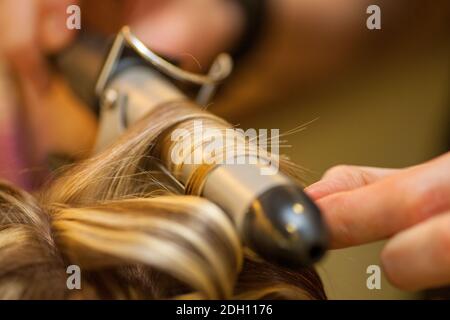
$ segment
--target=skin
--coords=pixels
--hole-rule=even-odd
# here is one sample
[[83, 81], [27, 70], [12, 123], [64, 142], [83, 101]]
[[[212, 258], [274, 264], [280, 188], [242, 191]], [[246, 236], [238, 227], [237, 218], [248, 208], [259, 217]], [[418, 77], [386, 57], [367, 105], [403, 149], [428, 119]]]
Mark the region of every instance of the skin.
[[[328, 171], [320, 182], [306, 189], [322, 208], [331, 231], [333, 247], [340, 248], [385, 239], [390, 239], [382, 253], [383, 266], [391, 282], [401, 288], [413, 290], [450, 284], [450, 153], [421, 165], [400, 170], [345, 166], [339, 166]], [[45, 55], [57, 52], [72, 42], [76, 33], [65, 28], [66, 6], [78, 3], [72, 0], [0, 0], [0, 54], [9, 62], [17, 78], [25, 106], [24, 126], [28, 128], [32, 163], [40, 164], [48, 153], [54, 151], [87, 155], [96, 133], [95, 120], [68, 91], [63, 82], [51, 75], [46, 65]], [[145, 43], [160, 53], [176, 58], [190, 69], [203, 69], [217, 53], [228, 50], [236, 44], [244, 26], [243, 15], [233, 1], [211, 0], [127, 0], [114, 2], [123, 5], [123, 15], [117, 17], [118, 24], [129, 24]], [[275, 86], [277, 76], [276, 69], [284, 78], [288, 72], [298, 77], [289, 82], [298, 86], [300, 74], [308, 79], [324, 71], [328, 74], [331, 66], [342, 63], [343, 57], [352, 52], [357, 41], [353, 36], [354, 25], [363, 26], [361, 13], [370, 1], [352, 0], [351, 5], [335, 7], [335, 0], [275, 0], [269, 2], [272, 21], [282, 26], [270, 48], [280, 48], [281, 58], [273, 60], [287, 63], [274, 64], [276, 70], [266, 70], [272, 63], [264, 63], [262, 79], [270, 79], [269, 84]], [[96, 0], [89, 3], [109, 8], [110, 1]], [[93, 20], [116, 21], [116, 19], [97, 19], [95, 15]], [[265, 88], [264, 83], [256, 82], [257, 87]], [[288, 30], [293, 34], [298, 41], [293, 41]], [[113, 31], [116, 27], [112, 26], [108, 30]], [[298, 48], [291, 45], [297, 43]]]
[[234, 46], [244, 27], [244, 17], [240, 8], [234, 1], [212, 0], [159, 0], [155, 1], [141, 0], [127, 0], [124, 4], [124, 22], [130, 25], [134, 33], [138, 35], [142, 41], [157, 51], [183, 62], [185, 67], [205, 70], [208, 65], [218, 53], [227, 51]]
[[[204, 68], [217, 53], [231, 48], [243, 29], [243, 17], [238, 6], [231, 1], [213, 0], [157, 0], [153, 1], [129, 0], [120, 1], [102, 0], [90, 1], [56, 0], [1, 0], [0, 8], [0, 58], [7, 62], [13, 72], [21, 94], [20, 110], [22, 127], [27, 145], [24, 149], [28, 150], [26, 157], [29, 167], [38, 168], [45, 167], [45, 162], [49, 153], [67, 154], [75, 158], [83, 158], [89, 155], [95, 141], [96, 131], [96, 119], [69, 90], [65, 82], [50, 71], [46, 58], [47, 54], [54, 54], [71, 44], [76, 37], [77, 31], [66, 29], [67, 7], [74, 4], [82, 5], [82, 18], [83, 28], [91, 29], [103, 33], [112, 33], [118, 26], [129, 24], [134, 32], [148, 45], [157, 51], [180, 62], [184, 68], [199, 70]], [[8, 100], [9, 93], [1, 92], [0, 99]], [[109, 11], [111, 4], [115, 4], [116, 12]]]
[[[66, 0], [1, 0], [0, 8], [0, 59], [8, 65], [17, 90], [20, 94], [20, 100], [10, 104], [8, 108], [15, 107], [19, 118], [17, 131], [23, 136], [22, 145], [23, 154], [18, 155], [24, 163], [24, 167], [32, 169], [27, 171], [27, 185], [35, 185], [42, 181], [46, 173], [46, 161], [50, 153], [57, 153], [68, 154], [74, 157], [83, 157], [87, 155], [95, 138], [96, 130], [96, 124], [95, 119], [70, 92], [66, 85], [50, 72], [45, 56], [59, 51], [71, 42], [77, 33], [66, 28], [66, 7], [78, 1]], [[14, 92], [0, 92], [0, 100], [5, 101], [13, 101]], [[61, 31], [55, 33], [55, 28]]]
[[384, 239], [388, 241], [381, 254], [382, 264], [389, 280], [398, 287], [407, 290], [415, 290], [450, 285], [450, 152], [428, 162], [415, 166], [399, 170], [349, 166], [338, 166], [328, 170], [320, 181], [308, 187], [305, 191], [316, 201], [323, 211], [330, 230], [333, 248], [342, 248]]

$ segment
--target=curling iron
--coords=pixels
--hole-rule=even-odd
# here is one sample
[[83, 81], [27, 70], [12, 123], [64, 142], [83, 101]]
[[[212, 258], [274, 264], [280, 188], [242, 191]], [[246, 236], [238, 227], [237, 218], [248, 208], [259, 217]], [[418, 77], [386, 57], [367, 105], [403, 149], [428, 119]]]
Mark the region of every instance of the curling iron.
[[[259, 166], [252, 164], [219, 164], [206, 176], [200, 196], [211, 201], [223, 209], [234, 223], [245, 246], [266, 260], [290, 267], [299, 267], [311, 265], [322, 257], [327, 247], [327, 232], [319, 210], [312, 200], [287, 176], [279, 172], [273, 175], [261, 175]], [[99, 129], [95, 152], [98, 152], [115, 140], [132, 125], [156, 108], [164, 108], [165, 103], [188, 98], [176, 81], [201, 86], [195, 101], [200, 107], [206, 105], [214, 93], [216, 86], [228, 76], [233, 68], [231, 58], [225, 54], [219, 55], [213, 63], [208, 74], [203, 75], [189, 72], [182, 69], [153, 52], [134, 35], [128, 27], [124, 27], [117, 36], [102, 67], [95, 86], [95, 99], [90, 99], [89, 104], [99, 104]], [[63, 61], [63, 72], [69, 66], [75, 79], [82, 77], [82, 67], [76, 67], [84, 55], [77, 55], [75, 59]], [[186, 166], [176, 182], [184, 186], [194, 167]], [[78, 79], [74, 86], [82, 87], [85, 81]], [[86, 89], [80, 93], [86, 95]]]

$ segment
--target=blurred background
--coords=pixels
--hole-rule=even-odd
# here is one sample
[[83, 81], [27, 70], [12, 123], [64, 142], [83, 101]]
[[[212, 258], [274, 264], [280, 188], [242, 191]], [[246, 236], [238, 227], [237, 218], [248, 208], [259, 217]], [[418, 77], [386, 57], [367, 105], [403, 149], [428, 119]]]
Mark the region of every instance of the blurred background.
[[[267, 128], [280, 127], [282, 131], [287, 131], [301, 124], [314, 120], [305, 130], [287, 137], [292, 147], [283, 149], [294, 162], [300, 164], [308, 170], [307, 182], [317, 181], [327, 169], [338, 164], [349, 164], [399, 168], [417, 164], [432, 158], [449, 150], [450, 131], [449, 76], [449, 57], [450, 49], [447, 42], [443, 41], [440, 46], [432, 48], [427, 52], [405, 51], [396, 56], [376, 57], [359, 62], [358, 67], [335, 78], [333, 83], [325, 85], [305, 94], [293, 95], [284, 102], [260, 112], [236, 119], [243, 127]], [[386, 279], [382, 279], [382, 290], [368, 290], [366, 286], [366, 268], [371, 264], [380, 265], [379, 255], [384, 243], [375, 243], [354, 248], [331, 251], [319, 268], [330, 298], [349, 299], [396, 299], [420, 297], [396, 289], [389, 285]]]
[[[246, 35], [248, 15], [241, 12], [241, 4], [222, 0], [145, 1], [137, 0], [61, 1], [39, 0], [19, 1], [3, 0], [0, 4], [0, 37], [4, 41], [0, 46], [0, 176], [30, 190], [37, 190], [60, 162], [75, 161], [88, 156], [96, 135], [96, 119], [85, 99], [72, 90], [64, 74], [53, 61], [76, 43], [81, 33], [109, 39], [123, 24], [129, 24], [144, 40], [149, 47], [180, 62], [183, 67], [196, 71], [204, 71], [213, 57], [220, 52], [242, 49], [242, 42], [250, 44], [236, 53], [236, 70], [209, 107], [211, 111], [244, 128], [279, 128], [283, 133], [311, 121], [305, 130], [286, 137], [291, 146], [282, 149], [293, 161], [306, 169], [307, 184], [317, 181], [328, 168], [338, 164], [348, 164], [398, 168], [417, 164], [450, 150], [450, 98], [449, 94], [450, 18], [450, 2], [443, 0], [431, 1], [423, 0], [370, 1], [362, 0], [266, 0], [264, 11], [258, 11], [258, 30]], [[379, 254], [383, 246], [383, 242], [330, 252], [318, 267], [330, 299], [389, 299], [420, 298], [424, 293], [408, 293], [395, 289], [383, 277], [381, 290], [369, 290], [366, 286], [366, 268], [370, 265], [380, 265]], [[81, 7], [81, 30], [66, 30], [66, 7], [75, 2]], [[374, 3], [381, 8], [381, 30], [368, 30], [366, 8]], [[95, 74], [99, 67], [94, 58], [84, 55], [83, 59], [92, 59], [91, 73]]]
[[[344, 32], [341, 39], [321, 37], [320, 48], [311, 49], [314, 45], [301, 38], [302, 29], [283, 30], [284, 39], [277, 38], [254, 54], [251, 71], [241, 71], [223, 103], [213, 107], [243, 127], [266, 128], [278, 128], [285, 132], [302, 124], [314, 121], [303, 131], [286, 137], [291, 147], [282, 149], [296, 163], [301, 165], [309, 171], [306, 177], [308, 184], [317, 181], [326, 170], [335, 165], [346, 164], [401, 168], [423, 162], [450, 150], [450, 75], [449, 7], [437, 2], [432, 9], [425, 1], [391, 1], [392, 6], [388, 11], [383, 1], [369, 1], [379, 4], [382, 9], [382, 30], [368, 31], [365, 25], [366, 15], [360, 15], [361, 20]], [[330, 299], [414, 299], [423, 297], [423, 293], [405, 292], [392, 287], [383, 275], [381, 290], [369, 290], [366, 286], [366, 270], [369, 265], [381, 265], [379, 257], [384, 241], [352, 248], [331, 251], [318, 268]], [[447, 22], [439, 25], [437, 21], [438, 10], [446, 16]], [[332, 26], [325, 24], [318, 28], [323, 32], [333, 33]], [[347, 37], [353, 37], [348, 49], [345, 43]], [[352, 1], [341, 1], [342, 6]], [[308, 53], [317, 49], [317, 55]], [[270, 72], [276, 74], [263, 77]], [[249, 88], [252, 83], [253, 93]]]

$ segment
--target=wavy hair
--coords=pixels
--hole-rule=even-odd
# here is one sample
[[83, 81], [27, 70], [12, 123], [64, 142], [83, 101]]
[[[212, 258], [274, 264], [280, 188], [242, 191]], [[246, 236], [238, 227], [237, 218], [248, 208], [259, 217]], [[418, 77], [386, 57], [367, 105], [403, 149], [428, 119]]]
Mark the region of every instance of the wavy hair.
[[[174, 102], [151, 113], [107, 150], [62, 172], [38, 194], [33, 196], [6, 183], [0, 183], [0, 298], [5, 299], [264, 299], [272, 298], [289, 299], [326, 299], [320, 278], [312, 268], [293, 270], [284, 268], [262, 260], [244, 247], [230, 218], [218, 206], [194, 194], [182, 194], [165, 174], [158, 170], [159, 158], [169, 168], [166, 150], [171, 150], [167, 136], [174, 128], [181, 126], [185, 128], [196, 119], [207, 119], [208, 126], [232, 127], [222, 120], [185, 102]], [[81, 270], [81, 290], [69, 290], [66, 285], [68, 275], [65, 270], [71, 265], [78, 265]], [[281, 170], [292, 172], [292, 165], [281, 159]]]

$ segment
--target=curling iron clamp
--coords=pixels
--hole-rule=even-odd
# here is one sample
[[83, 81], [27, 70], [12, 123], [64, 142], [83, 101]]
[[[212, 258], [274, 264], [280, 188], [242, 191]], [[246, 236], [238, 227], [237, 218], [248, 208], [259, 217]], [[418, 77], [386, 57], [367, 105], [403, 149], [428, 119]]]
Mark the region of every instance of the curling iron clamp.
[[[279, 172], [273, 175], [261, 175], [260, 166], [249, 164], [219, 164], [206, 176], [200, 195], [222, 208], [234, 223], [245, 246], [266, 260], [290, 267], [301, 267], [310, 265], [321, 258], [327, 248], [327, 233], [318, 208], [313, 202], [291, 179]], [[149, 49], [132, 33], [128, 27], [124, 27], [117, 36], [110, 50], [96, 83], [95, 92], [100, 105], [100, 117], [98, 139], [96, 146], [96, 153], [115, 140], [128, 128], [156, 108], [164, 108], [165, 103], [188, 99], [185, 93], [176, 85], [176, 81], [200, 86], [196, 101], [200, 108], [206, 105], [214, 93], [216, 86], [228, 76], [232, 69], [232, 60], [227, 54], [220, 54], [213, 63], [208, 74], [204, 75], [188, 72], [167, 61]], [[184, 166], [182, 175], [176, 179], [184, 187], [195, 166]], [[165, 173], [170, 174], [166, 169]]]

